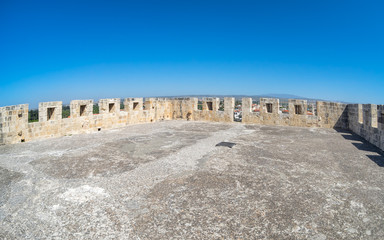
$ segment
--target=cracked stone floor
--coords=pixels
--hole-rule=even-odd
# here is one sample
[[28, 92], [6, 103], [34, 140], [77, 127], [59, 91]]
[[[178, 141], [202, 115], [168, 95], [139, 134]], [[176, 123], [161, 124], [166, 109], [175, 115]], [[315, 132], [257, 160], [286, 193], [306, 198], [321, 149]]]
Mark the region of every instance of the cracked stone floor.
[[[123, 128], [82, 135], [75, 135], [11, 145], [0, 146], [0, 239], [384, 239], [384, 157], [376, 148], [351, 133], [327, 129], [215, 123], [178, 121], [165, 121], [149, 124], [131, 125]], [[236, 143], [232, 148], [214, 145], [224, 141]]]

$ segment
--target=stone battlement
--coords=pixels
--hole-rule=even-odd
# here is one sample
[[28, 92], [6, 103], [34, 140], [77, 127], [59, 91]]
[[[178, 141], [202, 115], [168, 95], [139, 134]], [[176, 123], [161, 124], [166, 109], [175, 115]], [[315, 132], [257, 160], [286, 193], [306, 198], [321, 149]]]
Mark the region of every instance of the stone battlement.
[[[39, 121], [28, 123], [28, 104], [0, 107], [0, 144], [10, 144], [38, 139], [93, 132], [114, 128], [122, 127], [131, 124], [144, 123], [165, 120], [174, 120], [179, 119], [201, 121], [228, 122], [234, 122], [235, 98], [227, 97], [222, 100], [218, 98], [176, 98], [172, 99], [164, 98], [123, 98], [123, 109], [119, 108], [121, 103], [120, 98], [106, 99], [100, 99], [98, 103], [99, 109], [99, 114], [93, 114], [93, 100], [74, 100], [70, 102], [70, 118], [62, 118], [62, 102], [47, 102], [39, 103]], [[351, 130], [384, 151], [384, 106], [371, 104], [347, 104], [319, 101], [314, 104], [308, 104], [306, 100], [290, 99], [286, 105], [288, 109], [282, 109], [279, 99], [271, 98], [260, 98], [257, 111], [253, 109], [253, 100], [249, 98], [242, 98], [242, 123], [248, 124], [332, 128], [339, 128]], [[197, 108], [201, 103], [201, 111]]]

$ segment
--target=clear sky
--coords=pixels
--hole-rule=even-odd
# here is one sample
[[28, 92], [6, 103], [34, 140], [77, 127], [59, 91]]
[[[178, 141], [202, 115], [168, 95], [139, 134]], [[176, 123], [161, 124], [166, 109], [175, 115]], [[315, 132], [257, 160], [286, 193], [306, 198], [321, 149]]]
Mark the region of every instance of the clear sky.
[[384, 104], [384, 1], [273, 1], [224, 1], [189, 1], [185, 0], [165, 1], [95, 1], [37, 1], [0, 0], [0, 106], [28, 103], [33, 107], [42, 101], [63, 101], [67, 103], [73, 99], [95, 99], [103, 98], [203, 94], [241, 94], [250, 95], [274, 93], [283, 93], [335, 101]]

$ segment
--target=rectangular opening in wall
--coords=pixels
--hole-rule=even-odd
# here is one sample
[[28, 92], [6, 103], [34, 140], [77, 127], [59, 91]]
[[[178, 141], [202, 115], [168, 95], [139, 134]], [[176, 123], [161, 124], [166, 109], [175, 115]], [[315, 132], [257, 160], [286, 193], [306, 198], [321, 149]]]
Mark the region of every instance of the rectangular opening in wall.
[[260, 106], [258, 101], [252, 101], [251, 112], [260, 112]]
[[62, 107], [62, 118], [66, 118], [70, 117], [70, 107], [71, 106], [65, 105], [63, 106]]
[[268, 113], [272, 113], [273, 109], [272, 111], [272, 103], [266, 103], [267, 114]]
[[279, 104], [279, 113], [286, 114], [290, 113], [289, 112], [289, 106], [288, 102], [280, 101]]
[[224, 100], [220, 100], [219, 107], [218, 111], [219, 110], [220, 111], [224, 111]]
[[115, 112], [114, 111], [115, 104], [114, 103], [110, 103], [109, 106], [109, 113]]
[[213, 109], [213, 102], [207, 102], [207, 109], [210, 111], [214, 110]]
[[85, 115], [86, 105], [80, 105], [80, 116], [84, 116]]
[[314, 115], [314, 105], [310, 104], [308, 104], [307, 111], [307, 115]]
[[94, 104], [93, 107], [93, 114], [99, 114], [99, 106], [96, 104]]
[[36, 109], [32, 109], [34, 110], [29, 110], [28, 113], [28, 121], [29, 123], [34, 122], [38, 122], [39, 117], [38, 114], [38, 110]]
[[133, 102], [133, 110], [139, 110], [139, 106], [138, 108], [139, 105], [139, 102]]
[[202, 110], [202, 101], [198, 101], [198, 110]]
[[300, 105], [295, 105], [295, 114], [302, 114], [302, 106]]
[[238, 122], [242, 122], [242, 113], [241, 109], [234, 109], [234, 121]]
[[238, 122], [242, 122], [242, 101], [240, 100], [235, 100], [234, 117], [234, 121]]
[[53, 120], [54, 118], [54, 114], [55, 108], [47, 108], [47, 120], [50, 121], [48, 120]]

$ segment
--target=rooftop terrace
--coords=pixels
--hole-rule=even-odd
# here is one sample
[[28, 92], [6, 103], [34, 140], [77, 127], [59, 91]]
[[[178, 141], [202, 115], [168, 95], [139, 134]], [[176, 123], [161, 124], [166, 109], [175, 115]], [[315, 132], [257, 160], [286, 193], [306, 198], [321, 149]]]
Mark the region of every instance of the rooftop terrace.
[[[0, 146], [0, 238], [112, 239], [117, 238], [150, 239], [191, 238], [206, 239], [217, 238], [236, 239], [240, 238], [291, 239], [384, 239], [384, 158], [378, 149], [356, 135], [325, 128], [310, 128], [181, 121], [174, 120], [127, 126], [122, 128], [80, 135], [73, 135], [21, 144]], [[224, 141], [236, 143], [232, 148], [214, 145]]]

